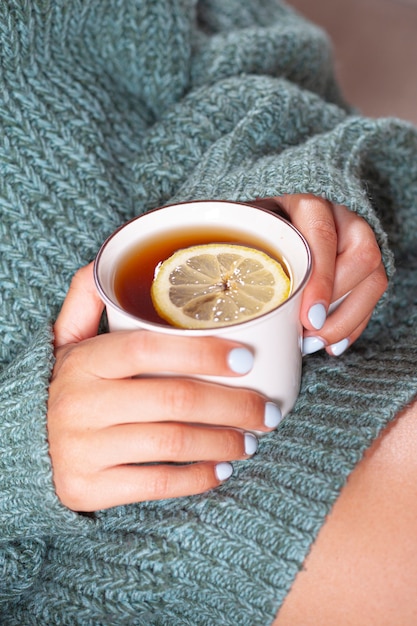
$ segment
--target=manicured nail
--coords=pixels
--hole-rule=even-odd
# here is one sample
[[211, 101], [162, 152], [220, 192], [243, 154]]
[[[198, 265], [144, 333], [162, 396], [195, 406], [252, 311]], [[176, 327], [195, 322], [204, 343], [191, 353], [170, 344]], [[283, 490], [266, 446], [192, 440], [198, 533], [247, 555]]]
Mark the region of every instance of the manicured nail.
[[315, 303], [309, 310], [308, 314], [308, 318], [310, 322], [314, 329], [319, 330], [322, 328], [326, 320], [327, 314], [326, 309], [324, 305], [320, 303]]
[[231, 464], [227, 462], [221, 462], [215, 466], [215, 472], [217, 479], [221, 482], [223, 482], [229, 479], [233, 473], [233, 468]]
[[311, 354], [320, 350], [325, 347], [325, 342], [321, 339], [317, 337], [306, 337], [303, 341], [303, 346], [302, 351], [303, 355]]
[[267, 402], [265, 406], [264, 421], [265, 426], [272, 429], [276, 428], [282, 420], [282, 415], [281, 411], [277, 405], [271, 402]]
[[256, 436], [254, 434], [250, 433], [245, 433], [244, 438], [245, 451], [246, 455], [250, 456], [254, 455], [257, 450], [258, 446], [258, 440]]
[[230, 351], [228, 357], [228, 365], [232, 371], [238, 374], [245, 374], [249, 372], [252, 368], [254, 363], [254, 357], [252, 352], [248, 348], [238, 347], [240, 348], [235, 348]]
[[331, 351], [334, 356], [339, 356], [348, 348], [349, 344], [349, 340], [346, 338], [338, 342], [329, 346], [329, 347]]

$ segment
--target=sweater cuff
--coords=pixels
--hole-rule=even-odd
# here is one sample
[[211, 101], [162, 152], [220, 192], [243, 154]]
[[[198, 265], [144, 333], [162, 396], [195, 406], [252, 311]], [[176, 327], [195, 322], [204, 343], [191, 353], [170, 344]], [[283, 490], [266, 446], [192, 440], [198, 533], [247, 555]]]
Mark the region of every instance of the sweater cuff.
[[51, 327], [45, 327], [35, 333], [30, 343], [18, 357], [0, 373], [0, 392], [3, 410], [0, 425], [0, 471], [2, 478], [0, 505], [0, 531], [2, 540], [14, 541], [27, 537], [79, 531], [81, 526], [91, 524], [90, 520], [71, 511], [61, 504], [55, 493], [48, 447], [46, 421], [46, 413], [49, 382], [54, 361], [53, 354], [53, 336]]

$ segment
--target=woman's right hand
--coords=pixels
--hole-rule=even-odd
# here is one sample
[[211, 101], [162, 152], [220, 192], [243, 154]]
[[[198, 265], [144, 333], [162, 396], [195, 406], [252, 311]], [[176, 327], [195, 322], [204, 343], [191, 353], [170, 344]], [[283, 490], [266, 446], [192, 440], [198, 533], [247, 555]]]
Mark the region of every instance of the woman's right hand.
[[[252, 357], [250, 352], [239, 344], [210, 337], [196, 338], [169, 336], [140, 330], [116, 332], [97, 336], [97, 329], [103, 306], [95, 290], [91, 264], [77, 272], [55, 326], [56, 361], [50, 386], [48, 408], [48, 435], [56, 492], [63, 504], [76, 511], [91, 511], [134, 502], [197, 494], [215, 487], [228, 478], [233, 470], [229, 461], [248, 458], [256, 451], [257, 440], [249, 431], [269, 431], [281, 421], [279, 409], [256, 392], [187, 378], [191, 374], [236, 376], [250, 369]], [[162, 371], [176, 373], [178, 377], [157, 376]]]

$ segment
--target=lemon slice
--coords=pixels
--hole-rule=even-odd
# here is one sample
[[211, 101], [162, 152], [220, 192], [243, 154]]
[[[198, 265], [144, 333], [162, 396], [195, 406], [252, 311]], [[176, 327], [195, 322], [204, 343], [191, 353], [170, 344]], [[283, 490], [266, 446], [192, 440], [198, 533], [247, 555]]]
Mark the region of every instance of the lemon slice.
[[173, 326], [191, 329], [220, 327], [243, 322], [272, 310], [288, 298], [290, 291], [290, 280], [280, 263], [258, 249], [227, 243], [214, 243], [194, 246], [178, 250], [156, 268], [155, 275], [151, 290], [152, 301], [158, 314]]

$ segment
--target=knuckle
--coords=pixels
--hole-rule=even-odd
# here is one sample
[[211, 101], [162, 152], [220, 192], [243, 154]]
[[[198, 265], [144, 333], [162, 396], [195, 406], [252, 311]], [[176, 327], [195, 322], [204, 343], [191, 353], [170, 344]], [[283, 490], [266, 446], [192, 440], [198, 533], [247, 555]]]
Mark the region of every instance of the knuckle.
[[247, 391], [244, 393], [239, 393], [240, 403], [237, 407], [237, 414], [241, 417], [239, 425], [244, 428], [248, 428], [249, 430], [263, 422], [265, 400], [255, 392]]
[[333, 219], [324, 217], [315, 217], [312, 221], [311, 227], [315, 232], [317, 234], [329, 243], [335, 246], [337, 245], [337, 235]]
[[372, 278], [375, 288], [376, 293], [380, 296], [387, 290], [388, 286], [388, 279], [384, 269], [382, 265], [380, 265], [380, 270], [376, 271], [372, 274]]
[[341, 338], [345, 338], [350, 336], [351, 330], [348, 323], [342, 320], [334, 324], [334, 326], [332, 329], [332, 338], [335, 337], [328, 343], [333, 344]]
[[137, 368], [138, 372], [146, 371], [146, 367], [149, 363], [149, 359], [161, 361], [165, 357], [161, 351], [161, 341], [154, 333], [143, 330], [134, 330], [132, 331], [119, 331], [119, 340], [122, 342], [120, 347], [125, 355], [127, 361], [131, 364], [133, 368]]
[[56, 354], [56, 365], [55, 363], [53, 378], [59, 373], [61, 377], [64, 376], [70, 379], [79, 374], [80, 368], [82, 364], [82, 359], [78, 345], [67, 346], [63, 349], [59, 349]]
[[255, 415], [259, 415], [263, 414], [264, 400], [257, 394], [253, 392], [248, 392], [246, 395], [244, 405], [244, 411], [246, 415], [250, 416]]
[[68, 508], [75, 511], [81, 511], [85, 509], [86, 504], [88, 501], [89, 485], [89, 481], [85, 480], [82, 476], [71, 473], [66, 473], [64, 472], [54, 476], [55, 487], [57, 495], [62, 503]]
[[[212, 487], [209, 477], [207, 465], [202, 463], [197, 463], [192, 466], [192, 471], [193, 493], [202, 493], [206, 491]], [[212, 482], [214, 483], [214, 479]]]
[[223, 340], [216, 337], [203, 337], [201, 338], [192, 338], [193, 344], [191, 353], [194, 365], [198, 370], [205, 371], [213, 367], [215, 368], [219, 367], [219, 362], [223, 357], [224, 345]]
[[48, 403], [48, 428], [59, 427], [60, 430], [69, 426], [72, 430], [76, 429], [78, 422], [78, 417], [83, 414], [84, 408], [83, 394], [72, 393], [72, 387], [64, 385], [51, 384]]
[[169, 498], [178, 493], [191, 495], [192, 494], [202, 493], [215, 486], [216, 482], [213, 473], [209, 469], [207, 463], [195, 463], [186, 467], [182, 466], [177, 468], [177, 470], [167, 466], [160, 466], [153, 474], [149, 483], [149, 487], [155, 499], [162, 499]]
[[168, 461], [178, 459], [180, 451], [182, 452], [189, 447], [189, 439], [187, 436], [183, 425], [179, 424], [172, 424], [169, 428], [165, 429], [164, 434], [160, 442], [161, 449], [163, 450], [163, 460]]
[[161, 466], [153, 474], [153, 478], [151, 487], [151, 491], [157, 499], [162, 499], [170, 497], [172, 490], [172, 484], [171, 473], [167, 467]]
[[359, 264], [366, 268], [371, 272], [373, 272], [378, 269], [381, 264], [381, 252], [379, 247], [376, 241], [372, 242], [369, 242], [365, 245], [361, 244], [357, 246], [354, 253], [356, 257]]
[[152, 353], [155, 349], [155, 343], [154, 338], [152, 333], [145, 331], [128, 331], [120, 336], [124, 337], [126, 351], [135, 355], [139, 355]]
[[222, 442], [223, 452], [223, 458], [226, 460], [230, 460], [234, 459], [239, 458], [244, 454], [244, 450], [243, 435], [238, 431], [230, 431], [226, 434], [228, 435], [224, 434]]
[[187, 379], [178, 380], [165, 382], [162, 401], [164, 405], [170, 413], [171, 419], [180, 421], [186, 419], [194, 414], [196, 410], [198, 401], [197, 397], [198, 396], [195, 382]]
[[52, 392], [55, 391], [51, 388], [49, 396], [48, 411], [48, 421], [52, 420], [53, 422], [60, 423], [66, 422], [68, 417], [69, 418], [78, 412], [76, 407], [75, 394], [67, 393], [65, 389], [61, 389], [55, 393]]

